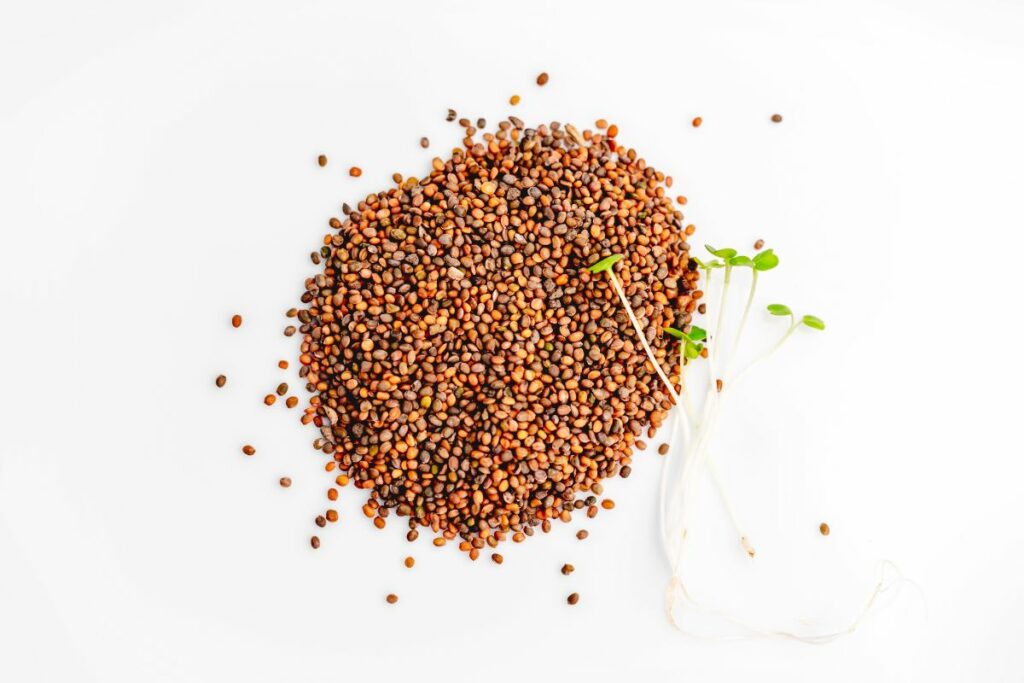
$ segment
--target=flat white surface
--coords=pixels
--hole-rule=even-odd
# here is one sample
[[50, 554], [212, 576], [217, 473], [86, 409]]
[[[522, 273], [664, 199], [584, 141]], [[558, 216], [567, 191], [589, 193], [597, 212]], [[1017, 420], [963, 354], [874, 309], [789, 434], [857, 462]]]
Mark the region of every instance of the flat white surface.
[[[1024, 504], [1021, 499], [1019, 270], [1024, 146], [1024, 10], [1015, 2], [520, 2], [218, 3], [6, 2], [0, 27], [0, 282], [4, 392], [0, 393], [0, 681], [214, 681], [472, 680], [819, 681], [1024, 681]], [[318, 553], [307, 542], [329, 481], [294, 411], [262, 406], [261, 396], [294, 374], [297, 341], [279, 334], [311, 268], [308, 259], [340, 204], [385, 186], [393, 171], [421, 176], [431, 156], [458, 143], [445, 109], [496, 121], [514, 92], [524, 99], [513, 112], [527, 121], [617, 122], [621, 140], [674, 177], [701, 242], [745, 247], [761, 236], [783, 256], [760, 301], [781, 300], [827, 319], [826, 335], [801, 334], [746, 390], [729, 414], [717, 455], [761, 554], [752, 565], [737, 553], [714, 496], [704, 494], [694, 587], [704, 597], [780, 624], [800, 615], [837, 623], [852, 616], [887, 557], [913, 582], [849, 638], [821, 647], [775, 641], [707, 642], [674, 634], [660, 611], [667, 572], [657, 551], [654, 496], [660, 464], [652, 449], [636, 458], [633, 477], [607, 485], [617, 509], [507, 548], [503, 567], [404, 539], [398, 524], [378, 533], [360, 514], [357, 492], [343, 489], [340, 523], [324, 531]], [[777, 330], [759, 314], [759, 344]], [[576, 609], [563, 604], [572, 589], [584, 596]], [[565, 560], [579, 567], [569, 579], [557, 573]], [[226, 322], [234, 311], [246, 316], [240, 331]], [[532, 82], [541, 69], [552, 75], [543, 90]], [[828, 540], [815, 533], [822, 519], [833, 525]], [[230, 383], [218, 392], [211, 381], [222, 371]], [[352, 163], [365, 169], [359, 181], [344, 173]], [[407, 552], [419, 560], [412, 572], [400, 565]], [[250, 460], [238, 451], [248, 441], [259, 450]], [[592, 533], [582, 544], [572, 534], [583, 525]]]

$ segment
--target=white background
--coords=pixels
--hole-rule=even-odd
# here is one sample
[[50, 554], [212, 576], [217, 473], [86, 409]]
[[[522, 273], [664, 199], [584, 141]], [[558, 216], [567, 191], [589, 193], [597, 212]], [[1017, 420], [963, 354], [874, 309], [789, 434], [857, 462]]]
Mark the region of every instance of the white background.
[[[1024, 10], [1014, 2], [518, 2], [280, 3], [5, 2], [0, 23], [0, 284], [4, 392], [0, 393], [0, 681], [179, 681], [507, 680], [1024, 681], [1024, 505], [1021, 501], [1019, 283], [1024, 144]], [[377, 532], [361, 515], [355, 490], [343, 489], [340, 523], [326, 530], [317, 553], [307, 544], [329, 480], [295, 411], [263, 407], [261, 397], [294, 372], [297, 341], [279, 334], [311, 268], [308, 258], [341, 204], [386, 186], [393, 171], [422, 176], [431, 156], [458, 143], [445, 109], [495, 122], [515, 92], [524, 98], [514, 112], [531, 124], [553, 119], [587, 125], [601, 115], [621, 126], [620, 140], [674, 177], [702, 242], [746, 248], [761, 236], [782, 255], [782, 267], [766, 276], [761, 304], [777, 299], [827, 319], [826, 334], [800, 333], [729, 410], [717, 456], [760, 553], [752, 564], [737, 552], [715, 497], [703, 494], [693, 584], [702, 597], [781, 627], [802, 616], [837, 625], [850, 620], [876, 580], [879, 560], [891, 559], [908, 580], [850, 636], [825, 647], [769, 640], [704, 641], [673, 633], [661, 610], [667, 571], [657, 550], [654, 497], [660, 468], [652, 449], [636, 457], [633, 477], [607, 484], [617, 509], [504, 549], [504, 566], [405, 539], [399, 524]], [[768, 341], [779, 321], [758, 314], [751, 349]], [[234, 311], [246, 316], [240, 331], [227, 325]], [[574, 609], [563, 602], [572, 589], [584, 596]], [[569, 579], [557, 571], [566, 560], [579, 568]], [[547, 88], [533, 84], [542, 69], [552, 74]], [[400, 564], [409, 551], [419, 560], [412, 572]], [[823, 519], [834, 529], [826, 540], [815, 531]], [[344, 173], [352, 163], [365, 169], [358, 181]], [[252, 459], [238, 451], [248, 441], [259, 449]], [[222, 391], [211, 380], [223, 371], [230, 381]]]

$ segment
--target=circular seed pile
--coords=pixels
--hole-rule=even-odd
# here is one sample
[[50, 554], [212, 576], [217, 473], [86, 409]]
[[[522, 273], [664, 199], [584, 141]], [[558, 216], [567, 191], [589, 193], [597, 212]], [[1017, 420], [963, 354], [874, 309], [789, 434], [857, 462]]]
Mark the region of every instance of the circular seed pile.
[[607, 135], [552, 123], [532, 129], [513, 117], [477, 140], [468, 125], [464, 142], [448, 159], [434, 158], [430, 175], [369, 196], [332, 223], [317, 260], [323, 271], [306, 281], [298, 317], [302, 334], [300, 374], [313, 394], [302, 420], [321, 429], [314, 446], [329, 457], [327, 471], [367, 492], [365, 511], [381, 529], [392, 512], [407, 519], [410, 541], [426, 526], [439, 544], [458, 538], [471, 556], [511, 535], [516, 542], [585, 506], [578, 492], [600, 492], [600, 480], [616, 475], [630, 462], [633, 444], [646, 428], [651, 436], [672, 406], [605, 274], [591, 275], [586, 267], [611, 254], [625, 255], [615, 270], [657, 356], [668, 369], [676, 353], [662, 327], [686, 327], [698, 299], [696, 262], [690, 259], [681, 215], [665, 192], [665, 177]]

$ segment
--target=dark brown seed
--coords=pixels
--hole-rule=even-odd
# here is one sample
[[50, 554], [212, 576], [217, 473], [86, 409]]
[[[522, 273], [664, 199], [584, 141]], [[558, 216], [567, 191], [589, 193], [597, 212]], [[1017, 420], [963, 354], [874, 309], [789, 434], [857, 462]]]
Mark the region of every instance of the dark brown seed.
[[721, 392], [723, 387], [723, 381], [720, 379], [716, 379], [716, 388], [717, 392]]
[[311, 537], [310, 542], [313, 549], [318, 549], [320, 546], [320, 540], [317, 535], [316, 537], [315, 535]]
[[669, 450], [669, 443], [662, 443], [658, 448], [657, 453], [660, 455], [666, 455]]
[[242, 323], [242, 315], [234, 314], [231, 319], [231, 323], [234, 328], [239, 328]]
[[428, 148], [430, 144], [429, 138], [425, 137], [421, 137], [420, 142], [420, 146], [423, 148]]
[[771, 118], [773, 122], [777, 123], [781, 122], [783, 119], [782, 115], [777, 114], [773, 114]]
[[464, 128], [468, 128], [471, 127], [471, 123], [469, 119], [465, 118], [461, 118], [458, 122], [459, 125]]
[[579, 594], [574, 592], [568, 596], [567, 601], [569, 605], [576, 605], [579, 601]]
[[251, 456], [255, 454], [255, 450], [253, 446], [247, 444], [242, 447], [242, 451], [246, 456]]
[[820, 534], [827, 537], [830, 533], [830, 528], [828, 524], [824, 522], [820, 524], [819, 528]]
[[404, 562], [404, 566], [407, 568], [412, 568], [415, 564], [415, 559], [411, 556], [409, 556], [405, 558]]
[[623, 478], [628, 478], [631, 473], [631, 467], [627, 465], [622, 467], [619, 474]]
[[485, 128], [486, 126], [486, 119], [482, 118], [478, 118], [477, 122], [476, 123], [476, 127], [481, 130]]
[[320, 167], [324, 167], [327, 165], [327, 161], [328, 161], [326, 156], [321, 154], [318, 158], [318, 163]]
[[699, 304], [697, 309], [698, 311], [701, 315], [706, 314], [706, 304], [702, 303], [700, 304]]
[[692, 126], [696, 128], [701, 126], [702, 122], [703, 121], [701, 117], [697, 117], [692, 120]]
[[288, 387], [287, 383], [280, 383], [276, 389], [276, 393], [280, 396], [284, 396], [288, 391]]
[[362, 169], [358, 167], [354, 166], [349, 168], [349, 175], [352, 177], [360, 177], [362, 174]]
[[295, 334], [296, 330], [297, 331], [295, 326], [287, 326], [284, 330], [284, 335], [289, 337]]
[[318, 516], [315, 518], [315, 522], [318, 527], [325, 527], [327, 522], [326, 518], [323, 516]]
[[215, 383], [218, 388], [225, 386], [226, 382], [226, 376], [222, 374], [217, 376]]
[[589, 533], [586, 529], [582, 529], [577, 532], [576, 536], [578, 540], [584, 540], [588, 537]]
[[491, 556], [492, 561], [497, 564], [499, 564], [499, 565], [503, 563], [503, 557], [501, 554], [497, 553], [493, 553]]
[[754, 250], [758, 250], [762, 249], [765, 243], [763, 239], [758, 239], [754, 244]]
[[538, 75], [536, 79], [536, 83], [540, 86], [544, 86], [549, 80], [549, 76], [546, 72], [542, 72], [542, 73]]
[[399, 597], [395, 594], [391, 593], [386, 596], [386, 600], [388, 604], [393, 604], [397, 603]]
[[287, 477], [281, 477], [279, 480], [280, 487], [287, 488], [291, 486], [292, 482], [291, 478]]
[[570, 575], [576, 568], [571, 564], [567, 563], [562, 566], [560, 571], [564, 575]]
[[447, 112], [446, 121], [454, 121], [457, 117], [457, 112], [453, 109], [449, 108]]

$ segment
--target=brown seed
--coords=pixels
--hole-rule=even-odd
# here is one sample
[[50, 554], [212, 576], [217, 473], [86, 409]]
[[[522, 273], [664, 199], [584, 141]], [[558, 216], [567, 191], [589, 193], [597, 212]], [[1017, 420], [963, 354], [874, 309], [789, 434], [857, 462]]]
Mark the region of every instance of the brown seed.
[[320, 167], [325, 167], [327, 164], [328, 158], [324, 155], [322, 154], [318, 156], [318, 163]]
[[310, 541], [311, 545], [313, 549], [318, 549], [320, 546], [320, 540], [318, 536], [312, 535]]
[[606, 499], [601, 502], [601, 507], [607, 510], [614, 509], [615, 505], [614, 501], [611, 499]]
[[407, 556], [404, 561], [404, 566], [407, 568], [412, 568], [415, 564], [415, 559], [411, 556]]
[[242, 451], [245, 455], [250, 456], [254, 455], [256, 451], [253, 446], [247, 444], [242, 447]]
[[284, 330], [284, 335], [289, 337], [295, 334], [296, 330], [297, 331], [295, 326], [287, 326]]
[[242, 315], [234, 314], [231, 319], [231, 323], [234, 328], [239, 328], [242, 323]]
[[354, 166], [349, 169], [349, 175], [352, 177], [360, 177], [362, 174], [362, 169], [358, 167]]
[[280, 397], [286, 394], [288, 390], [288, 386], [287, 383], [281, 383], [276, 387], [276, 392]]
[[315, 519], [315, 524], [319, 527], [325, 527], [327, 522], [326, 518], [323, 516], [317, 516]]
[[830, 528], [828, 524], [824, 522], [820, 524], [819, 528], [820, 534], [827, 537], [830, 533]]
[[537, 85], [544, 86], [549, 80], [549, 76], [546, 72], [542, 72], [537, 76], [536, 81]]
[[272, 394], [267, 394], [264, 399], [264, 403], [268, 406], [270, 406], [274, 404], [276, 400], [276, 396]]
[[569, 605], [576, 605], [579, 601], [579, 594], [574, 592], [568, 596], [567, 601]]
[[328, 499], [332, 501], [336, 501], [338, 497], [338, 493], [337, 489], [329, 488], [327, 494]]
[[604, 119], [598, 119], [595, 123], [595, 127], [601, 130], [605, 130], [608, 126], [608, 122]]
[[696, 128], [696, 127], [700, 127], [702, 123], [702, 119], [701, 117], [697, 117], [692, 120], [692, 126]]
[[457, 117], [457, 112], [453, 109], [449, 108], [447, 111], [446, 121], [454, 121]]
[[584, 540], [588, 537], [589, 533], [586, 529], [580, 529], [576, 534], [577, 539], [580, 540]]
[[664, 443], [659, 446], [657, 451], [659, 455], [666, 455], [669, 450], [669, 443]]
[[288, 361], [284, 360], [280, 360], [278, 363], [278, 367], [281, 369], [286, 369], [290, 366], [289, 365]]
[[325, 511], [326, 520], [331, 523], [337, 522], [339, 518], [339, 513], [334, 509], [329, 509]]
[[776, 113], [772, 115], [771, 120], [776, 123], [782, 122], [783, 118], [782, 116]]
[[290, 409], [295, 407], [298, 403], [298, 398], [294, 396], [290, 396], [285, 400], [286, 407]]
[[476, 127], [481, 130], [485, 128], [486, 126], [486, 120], [483, 118], [478, 118]]
[[386, 596], [386, 600], [388, 604], [393, 604], [397, 603], [399, 597], [395, 594], [391, 593]]
[[283, 488], [288, 488], [291, 486], [292, 482], [291, 478], [287, 477], [281, 477], [279, 480], [279, 485]]
[[607, 135], [610, 139], [616, 137], [619, 131], [618, 126], [612, 123], [607, 130]]
[[[420, 146], [423, 148], [428, 148], [430, 144], [429, 138], [425, 137], [421, 137], [420, 142]], [[395, 181], [397, 182], [401, 182], [400, 179], [399, 181]]]
[[687, 198], [681, 195], [676, 197], [676, 200], [678, 204], [682, 205], [686, 205], [688, 202]]
[[218, 375], [215, 381], [216, 386], [220, 388], [221, 387], [225, 386], [226, 382], [226, 376], [222, 374], [223, 375]]
[[754, 250], [758, 250], [762, 249], [765, 243], [763, 239], [758, 239], [754, 244]]
[[509, 101], [510, 105], [514, 106], [518, 105], [521, 100], [520, 96], [518, 95], [514, 95], [512, 96], [511, 96]]
[[723, 387], [723, 382], [720, 378], [715, 380], [716, 384], [716, 388], [717, 392], [721, 392]]
[[499, 564], [499, 565], [503, 563], [503, 557], [501, 554], [497, 553], [493, 553], [491, 556], [492, 561], [497, 564]]
[[564, 575], [570, 575], [576, 568], [571, 564], [567, 563], [562, 566], [560, 571]]

